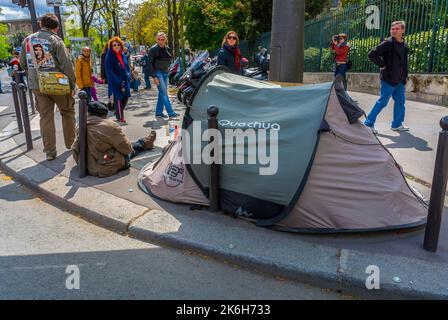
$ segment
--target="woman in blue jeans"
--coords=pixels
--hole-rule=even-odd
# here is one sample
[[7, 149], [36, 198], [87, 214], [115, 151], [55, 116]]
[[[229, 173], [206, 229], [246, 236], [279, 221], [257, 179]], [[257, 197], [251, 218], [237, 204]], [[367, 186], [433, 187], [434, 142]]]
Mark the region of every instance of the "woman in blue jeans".
[[[168, 117], [171, 119], [179, 116], [173, 109], [168, 94], [168, 86], [169, 68], [171, 63], [172, 57], [168, 47], [166, 46], [167, 38], [165, 33], [159, 32], [156, 38], [157, 44], [150, 48], [148, 55], [149, 56], [148, 67], [149, 71], [153, 78], [154, 83], [158, 88], [159, 93], [156, 110], [156, 117], [164, 118]], [[165, 106], [168, 116], [163, 113], [163, 109]]]

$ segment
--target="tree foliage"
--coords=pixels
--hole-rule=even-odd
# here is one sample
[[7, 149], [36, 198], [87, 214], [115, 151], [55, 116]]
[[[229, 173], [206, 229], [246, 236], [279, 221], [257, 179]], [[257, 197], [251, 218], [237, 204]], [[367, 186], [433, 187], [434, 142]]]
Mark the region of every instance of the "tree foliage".
[[[262, 33], [270, 31], [272, 22], [272, 6], [273, 0], [196, 0], [187, 2], [186, 13], [185, 11], [187, 30], [186, 37], [192, 48], [207, 49], [215, 49], [220, 46], [221, 41], [226, 32], [230, 30], [236, 31], [242, 39], [253, 40]], [[331, 5], [331, 0], [307, 0], [305, 18], [314, 18]]]
[[88, 37], [90, 28], [96, 11], [99, 9], [100, 3], [96, 0], [68, 0], [65, 5], [70, 5], [75, 7], [77, 9], [80, 20], [81, 29], [84, 37]]
[[6, 59], [10, 57], [11, 56], [10, 51], [10, 47], [7, 40], [8, 40], [6, 35], [7, 33], [8, 28], [7, 28], [6, 24], [1, 24], [0, 22], [0, 59]]
[[127, 15], [124, 20], [124, 24], [122, 32], [126, 37], [128, 41], [135, 42], [136, 44], [151, 45], [155, 43], [155, 37], [158, 32], [168, 32], [168, 28], [167, 9], [165, 0], [150, 0], [134, 6], [127, 12]]

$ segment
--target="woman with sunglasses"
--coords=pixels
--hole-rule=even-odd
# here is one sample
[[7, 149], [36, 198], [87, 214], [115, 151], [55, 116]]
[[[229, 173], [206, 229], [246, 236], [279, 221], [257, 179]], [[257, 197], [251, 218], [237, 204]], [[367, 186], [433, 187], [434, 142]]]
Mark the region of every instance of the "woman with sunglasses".
[[130, 96], [130, 68], [125, 53], [123, 52], [124, 42], [118, 37], [114, 37], [109, 40], [109, 49], [106, 56], [105, 63], [105, 68], [108, 85], [108, 95], [110, 102], [114, 102], [114, 107], [117, 123], [126, 124], [124, 117], [124, 110]]
[[232, 73], [241, 75], [243, 73], [243, 69], [241, 64], [242, 60], [242, 57], [239, 46], [239, 39], [237, 34], [233, 31], [229, 31], [224, 38], [222, 43], [222, 47], [218, 53], [218, 58], [217, 65], [223, 65], [229, 68]]

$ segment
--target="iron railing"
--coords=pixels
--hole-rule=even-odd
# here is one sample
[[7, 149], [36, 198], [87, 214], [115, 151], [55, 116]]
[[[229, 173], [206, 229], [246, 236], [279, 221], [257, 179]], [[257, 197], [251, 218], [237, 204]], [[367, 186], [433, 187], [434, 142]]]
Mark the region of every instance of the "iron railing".
[[[329, 47], [332, 36], [341, 33], [346, 33], [349, 37], [349, 43], [351, 47], [352, 72], [378, 72], [378, 67], [369, 61], [367, 56], [369, 51], [390, 35], [390, 26], [393, 21], [402, 20], [407, 24], [406, 40], [411, 50], [409, 58], [410, 73], [427, 73], [448, 74], [448, 0], [360, 0], [359, 3], [327, 12], [316, 19], [305, 21], [305, 72], [328, 72], [332, 70], [334, 56]], [[264, 33], [260, 38], [250, 42], [242, 42], [242, 53], [251, 58], [260, 44], [269, 49], [270, 43], [270, 33]]]

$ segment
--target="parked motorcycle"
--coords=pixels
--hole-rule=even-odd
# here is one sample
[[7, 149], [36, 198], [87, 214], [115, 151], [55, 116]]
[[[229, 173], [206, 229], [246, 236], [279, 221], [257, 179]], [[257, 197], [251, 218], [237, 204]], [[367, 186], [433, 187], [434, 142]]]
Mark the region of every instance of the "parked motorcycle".
[[270, 63], [270, 54], [267, 53], [267, 49], [263, 48], [260, 48], [259, 52], [256, 54], [255, 59], [256, 67], [252, 68], [248, 68], [243, 70], [243, 75], [247, 77], [252, 78], [257, 80], [266, 81], [268, 80], [268, 74]]
[[[190, 66], [182, 76], [179, 80], [178, 90], [177, 95], [178, 100], [182, 102], [186, 103], [197, 85], [202, 77], [206, 74], [206, 65], [211, 65], [208, 51], [203, 51], [198, 53], [192, 61]], [[193, 91], [187, 88], [193, 87]]]

